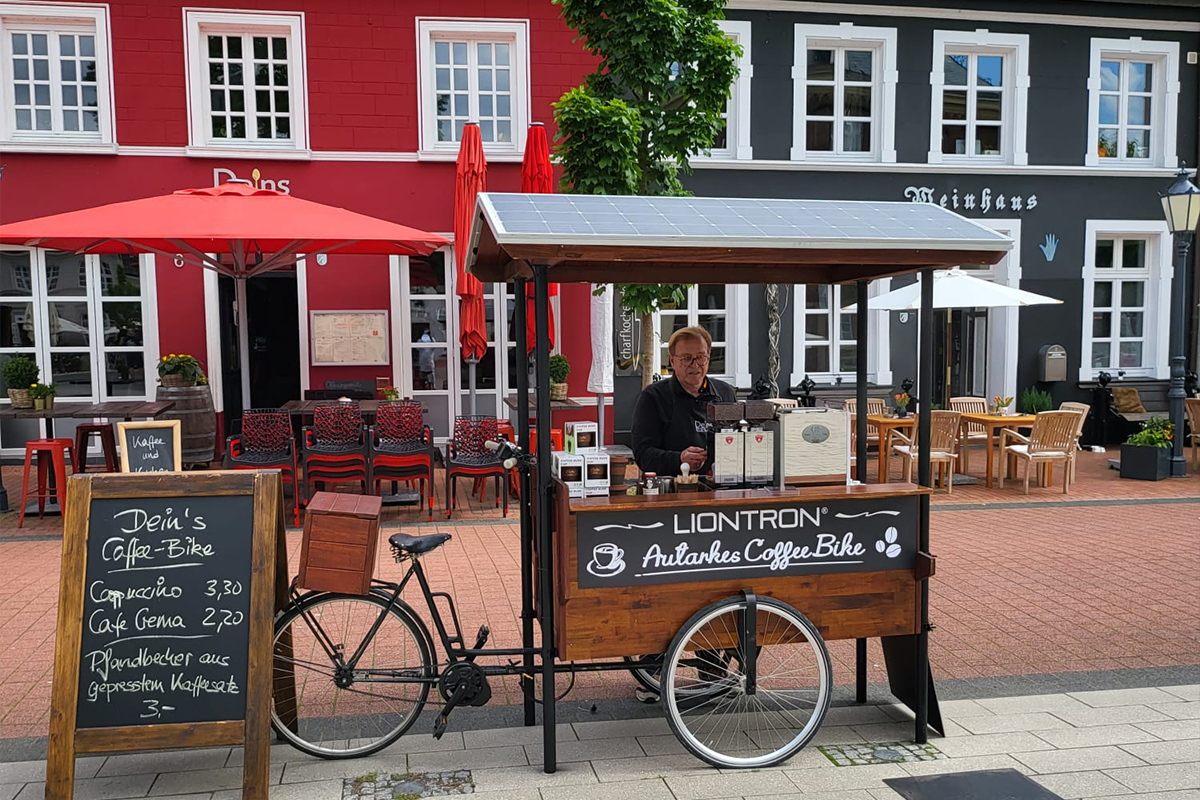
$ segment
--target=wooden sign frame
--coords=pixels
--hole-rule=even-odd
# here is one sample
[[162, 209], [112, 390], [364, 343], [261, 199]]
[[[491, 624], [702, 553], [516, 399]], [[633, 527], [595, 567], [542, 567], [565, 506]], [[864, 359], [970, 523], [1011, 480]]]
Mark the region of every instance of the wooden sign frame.
[[181, 420], [152, 420], [151, 421], [123, 422], [117, 422], [117, 436], [120, 453], [120, 473], [129, 473], [127, 438], [127, 431], [132, 430], [155, 429], [171, 429], [173, 440], [173, 470], [169, 471], [182, 472], [181, 433]]
[[[193, 747], [244, 746], [243, 797], [247, 800], [268, 800], [271, 718], [273, 616], [282, 590], [286, 595], [286, 547], [281, 476], [277, 470], [196, 472], [183, 474], [159, 473], [76, 475], [69, 479], [64, 514], [64, 532], [45, 792], [46, 800], [72, 800], [76, 754]], [[253, 496], [253, 521], [249, 599], [249, 646], [244, 719], [209, 722], [173, 723], [77, 729], [76, 725], [84, 606], [87, 577], [87, 547], [92, 499], [179, 497]]]

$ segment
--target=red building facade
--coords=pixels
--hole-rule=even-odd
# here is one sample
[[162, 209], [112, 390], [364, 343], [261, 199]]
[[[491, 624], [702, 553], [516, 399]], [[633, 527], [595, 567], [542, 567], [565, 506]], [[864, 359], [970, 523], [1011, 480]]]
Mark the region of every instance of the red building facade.
[[[489, 162], [488, 189], [516, 191], [526, 130], [533, 121], [552, 125], [552, 103], [592, 67], [548, 0], [457, 0], [450, 2], [267, 0], [249, 11], [223, 1], [197, 8], [174, 2], [118, 0], [106, 3], [0, 2], [0, 223], [238, 179], [446, 235], [452, 230], [453, 173], [459, 132], [466, 119], [479, 119]], [[328, 380], [386, 378], [406, 395], [424, 397], [439, 436], [466, 405], [467, 376], [457, 352], [457, 312], [450, 247], [428, 259], [330, 255], [249, 282], [242, 298], [228, 279], [164, 259], [81, 256], [4, 247], [0, 260], [0, 362], [16, 354], [34, 355], [65, 403], [154, 396], [154, 364], [161, 354], [188, 352], [205, 362], [218, 408], [232, 414], [244, 407], [278, 404]], [[517, 362], [509, 319], [513, 302], [501, 286], [487, 286], [490, 353], [479, 366], [479, 412], [506, 416], [500, 399], [514, 385]], [[325, 324], [316, 311], [386, 311], [387, 354], [357, 365], [358, 356], [314, 350], [311, 326]], [[588, 361], [587, 287], [564, 287], [558, 316], [561, 348], [573, 362], [572, 395], [584, 396]], [[0, 429], [0, 449], [11, 454], [39, 430], [31, 420], [7, 420]]]

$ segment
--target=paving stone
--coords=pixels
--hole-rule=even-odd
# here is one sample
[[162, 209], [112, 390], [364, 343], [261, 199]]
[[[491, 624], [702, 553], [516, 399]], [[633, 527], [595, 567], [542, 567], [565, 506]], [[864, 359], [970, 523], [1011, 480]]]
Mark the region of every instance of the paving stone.
[[[155, 779], [155, 775], [136, 775], [75, 780], [73, 800], [119, 800], [144, 797]], [[45, 800], [45, 782], [31, 782], [26, 784], [17, 796], [16, 800]]]
[[900, 765], [908, 775], [916, 776], [1004, 769], [1013, 769], [1024, 774], [1029, 774], [1030, 769], [1010, 755], [985, 755], [915, 763], [907, 763]]
[[851, 726], [850, 730], [867, 742], [913, 741], [915, 734], [915, 723], [890, 722], [883, 724], [859, 725]]
[[479, 800], [542, 800], [542, 795], [538, 788], [514, 789], [481, 792], [477, 786], [473, 796], [479, 798]]
[[951, 758], [1001, 754], [1006, 754], [1053, 749], [1050, 743], [1029, 732], [1014, 732], [1012, 733], [988, 734], [937, 739], [936, 747]]
[[723, 797], [750, 797], [795, 792], [796, 786], [782, 771], [742, 771], [736, 774], [699, 775], [691, 776], [671, 776], [666, 779], [666, 784], [678, 800], [706, 800]]
[[876, 800], [902, 800], [903, 796], [889, 787], [885, 786], [877, 789], [867, 789], [868, 793]]
[[[543, 743], [543, 728], [538, 726], [466, 731], [461, 734], [462, 740], [467, 748], [483, 748], [522, 745], [535, 745]], [[571, 724], [561, 724], [556, 726], [556, 741], [561, 742], [579, 741]]]
[[[339, 800], [343, 795], [343, 783], [341, 779], [276, 785], [269, 786], [269, 800]], [[240, 789], [215, 792], [210, 800], [242, 800], [242, 794]]]
[[406, 734], [389, 746], [378, 752], [373, 756], [400, 755], [410, 753], [440, 752], [464, 749], [464, 734], [460, 732], [446, 732], [440, 740], [435, 738], [430, 734]]
[[872, 705], [854, 706], [840, 706], [830, 708], [822, 723], [822, 727], [851, 726], [894, 722], [893, 718], [880, 707]]
[[285, 784], [335, 780], [340, 781], [345, 778], [353, 778], [373, 772], [402, 772], [406, 770], [406, 763], [403, 756], [384, 757], [377, 755], [359, 759], [324, 760], [287, 763], [283, 773], [281, 783]]
[[[151, 796], [188, 794], [238, 788], [243, 784], [243, 769], [238, 767], [167, 773], [159, 774], [148, 792]], [[272, 764], [269, 768], [268, 784], [278, 784], [284, 769], [284, 764]]]
[[[1135, 795], [1124, 795], [1116, 796], [1117, 800], [1200, 800], [1200, 790], [1181, 790], [1174, 791], [1143, 793], [1139, 793]], [[1107, 798], [1098, 798], [1095, 800], [1107, 800]]]
[[524, 748], [519, 746], [482, 748], [429, 753], [417, 753], [408, 755], [408, 770], [415, 772], [436, 772], [449, 770], [472, 769], [495, 767], [521, 766], [529, 764]]
[[820, 768], [797, 770], [785, 769], [785, 773], [805, 795], [810, 793], [821, 792], [885, 788], [881, 781], [887, 778], [907, 777], [908, 773], [903, 770], [900, 765], [887, 764], [829, 769]]
[[1029, 713], [1025, 714], [979, 716], [959, 719], [959, 724], [973, 734], [978, 734], [1043, 730], [1069, 727], [1069, 723], [1058, 717], [1048, 713]]
[[[598, 739], [583, 741], [560, 741], [556, 749], [558, 762], [586, 761], [635, 757], [642, 757], [645, 753], [635, 737], [623, 739]], [[544, 749], [542, 743], [525, 745], [525, 749], [529, 764], [536, 765], [542, 763]]]
[[1074, 709], [1056, 710], [1052, 714], [1077, 727], [1087, 727], [1145, 722], [1164, 721], [1172, 717], [1147, 706], [1119, 706], [1106, 708], [1096, 708], [1086, 707], [1082, 710]]
[[1200, 684], [1185, 685], [1161, 687], [1163, 691], [1167, 692], [1184, 700], [1193, 702], [1200, 701]]
[[579, 740], [584, 740], [602, 738], [617, 738], [668, 734], [672, 732], [665, 718], [661, 717], [627, 720], [607, 720], [579, 723], [575, 723], [573, 727]]
[[593, 784], [597, 783], [596, 774], [587, 762], [573, 762], [560, 765], [555, 773], [545, 774], [540, 767], [529, 766], [521, 767], [507, 767], [472, 770], [472, 777], [475, 784], [476, 792], [480, 792]]
[[597, 784], [596, 785], [548, 787], [541, 789], [543, 800], [674, 800], [674, 796], [661, 777], [645, 780]]
[[1129, 794], [1130, 790], [1112, 778], [1099, 771], [1076, 772], [1036, 775], [1030, 775], [1030, 778], [1066, 800], [1125, 794]]
[[[996, 713], [975, 700], [965, 699], [963, 700], [952, 700], [938, 702], [943, 719], [954, 719], [995, 714]], [[911, 711], [905, 706], [898, 706], [910, 715]]]
[[1057, 773], [1079, 771], [1099, 770], [1137, 766], [1140, 759], [1119, 747], [1111, 746], [1100, 746], [1015, 754], [1013, 757], [1030, 767], [1034, 771], [1040, 773]]
[[1173, 720], [1164, 722], [1141, 723], [1135, 726], [1161, 739], [1167, 740], [1184, 739], [1200, 739], [1200, 720]]
[[[270, 764], [312, 761], [322, 761], [318, 757], [305, 753], [288, 744], [276, 744], [270, 746]], [[224, 766], [229, 767], [241, 767], [244, 763], [244, 747], [233, 747], [230, 752], [229, 756]]]
[[1008, 715], [1027, 714], [1043, 712], [1054, 713], [1059, 711], [1078, 710], [1091, 708], [1084, 703], [1065, 694], [1044, 694], [1013, 697], [989, 698], [977, 700], [980, 705], [998, 715]]
[[1200, 761], [1200, 741], [1190, 740], [1179, 740], [1125, 745], [1121, 747], [1149, 764], [1167, 764]]
[[1105, 770], [1106, 774], [1115, 779], [1135, 792], [1162, 792], [1186, 789], [1200, 789], [1200, 763], [1194, 763], [1158, 765]]
[[[22, 784], [31, 782], [44, 781], [46, 776], [46, 762], [42, 760], [0, 763], [0, 784]], [[105, 757], [76, 757], [75, 780], [85, 779], [94, 777], [105, 761]]]
[[652, 756], [638, 758], [608, 759], [591, 761], [591, 766], [600, 782], [616, 782], [691, 774], [703, 774], [712, 772], [712, 768], [689, 753], [676, 755]]
[[231, 752], [231, 748], [211, 748], [203, 749], [117, 754], [108, 757], [97, 773], [97, 777], [140, 774], [153, 774], [199, 770], [218, 769], [226, 767]]
[[0, 784], [0, 800], [12, 800], [16, 797], [23, 787], [24, 784], [20, 783], [12, 783], [8, 784]]
[[[875, 800], [875, 796], [869, 790], [863, 789], [855, 790], [831, 791], [828, 792], [802, 793], [778, 795], [771, 795], [769, 800]], [[892, 798], [897, 798], [900, 796], [893, 793]]]
[[1067, 695], [1092, 707], [1100, 708], [1105, 707], [1138, 705], [1148, 705], [1154, 703], [1167, 703], [1176, 702], [1180, 699], [1172, 694], [1157, 688], [1133, 688], [1129, 689], [1100, 690], [1096, 691], [1070, 692]]
[[675, 735], [664, 735], [662, 736], [640, 736], [635, 739], [640, 745], [645, 755], [651, 756], [684, 754], [688, 752]]
[[[1039, 731], [1034, 734], [1057, 748], [1071, 748], [1110, 745], [1121, 745], [1131, 743], [1155, 741], [1156, 737], [1139, 727], [1131, 725], [1112, 725], [1084, 728], [1068, 728]], [[1200, 738], [1200, 728], [1196, 734]], [[1147, 723], [1151, 724], [1167, 724], [1165, 723]]]
[[1176, 720], [1196, 719], [1200, 719], [1200, 702], [1183, 702], [1179, 703], [1173, 703], [1154, 704], [1149, 707]]

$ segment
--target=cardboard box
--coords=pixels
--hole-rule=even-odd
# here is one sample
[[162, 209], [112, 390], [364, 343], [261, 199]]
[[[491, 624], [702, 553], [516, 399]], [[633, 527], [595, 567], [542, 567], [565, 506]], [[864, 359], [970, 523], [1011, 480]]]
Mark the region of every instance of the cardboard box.
[[744, 482], [751, 485], [770, 485], [774, 480], [775, 457], [774, 444], [774, 431], [759, 428], [751, 428], [745, 435]]
[[581, 498], [585, 496], [584, 481], [585, 464], [583, 456], [562, 451], [553, 451], [552, 456], [552, 473], [567, 486], [570, 497]]
[[564, 435], [565, 439], [564, 446], [568, 452], [577, 453], [596, 452], [599, 448], [598, 423], [589, 421], [574, 421], [565, 423], [564, 428]]
[[610, 460], [608, 454], [603, 452], [587, 452], [583, 454], [584, 460], [584, 496], [608, 496], [611, 488], [610, 479]]
[[711, 454], [713, 482], [719, 486], [737, 486], [743, 482], [744, 470], [744, 435], [742, 431], [728, 430], [713, 432], [713, 445]]

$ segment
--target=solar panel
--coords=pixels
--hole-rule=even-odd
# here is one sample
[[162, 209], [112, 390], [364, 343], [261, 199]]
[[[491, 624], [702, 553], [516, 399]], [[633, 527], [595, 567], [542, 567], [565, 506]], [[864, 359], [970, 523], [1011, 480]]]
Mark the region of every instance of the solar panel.
[[940, 206], [907, 202], [833, 201], [822, 200], [481, 193], [478, 202], [499, 243], [526, 242], [660, 245], [693, 245], [703, 240], [729, 247], [763, 247], [768, 246], [895, 247], [900, 243], [935, 249], [1006, 249], [1012, 244], [1008, 238]]

